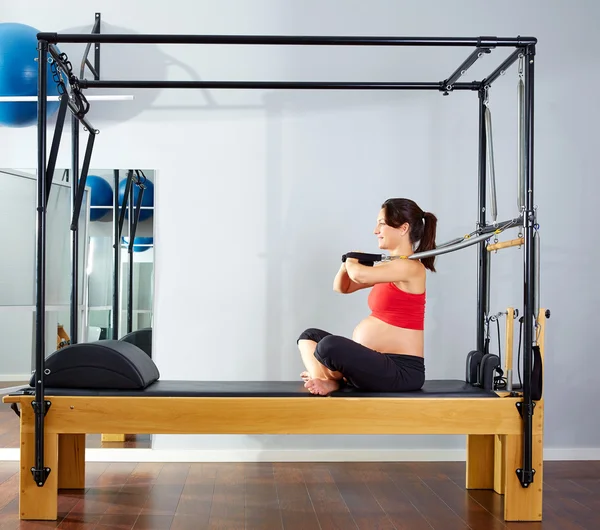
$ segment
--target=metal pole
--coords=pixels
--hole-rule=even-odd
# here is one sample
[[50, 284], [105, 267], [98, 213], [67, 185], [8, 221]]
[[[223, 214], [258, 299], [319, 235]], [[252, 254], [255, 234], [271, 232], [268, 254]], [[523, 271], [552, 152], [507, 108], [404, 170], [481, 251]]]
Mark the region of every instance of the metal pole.
[[114, 236], [113, 243], [113, 280], [112, 303], [112, 340], [118, 340], [119, 328], [119, 286], [120, 264], [120, 236], [119, 215], [120, 211], [119, 198], [119, 169], [114, 169], [113, 204], [113, 232]]
[[430, 37], [408, 36], [297, 36], [275, 35], [207, 35], [185, 34], [76, 34], [49, 32], [40, 32], [37, 37], [52, 43], [86, 43], [91, 42], [121, 44], [127, 43], [148, 44], [220, 44], [243, 45], [310, 45], [389, 46], [442, 46], [485, 47], [509, 47], [524, 46], [536, 43], [537, 39], [528, 36], [508, 37], [483, 36], [477, 37]]
[[[79, 215], [75, 220], [75, 225], [71, 230], [72, 238], [72, 267], [71, 290], [71, 302], [70, 329], [71, 343], [75, 345], [78, 341], [78, 289], [79, 261]], [[72, 210], [74, 213], [77, 200], [77, 195], [79, 180], [79, 121], [72, 115], [71, 122], [72, 138], [71, 136], [72, 152], [71, 187], [72, 195]]]
[[134, 227], [134, 185], [132, 185], [130, 189], [129, 202], [128, 206], [129, 212], [129, 225], [128, 233], [129, 237], [128, 254], [128, 282], [127, 305], [127, 333], [132, 333], [132, 320], [133, 298], [133, 249]]
[[[486, 137], [485, 106], [486, 94], [485, 87], [482, 86], [479, 91], [479, 139], [478, 168], [478, 219], [477, 228], [481, 229], [486, 226], [486, 150], [487, 146]], [[488, 300], [487, 299], [489, 278], [488, 275], [488, 266], [487, 262], [489, 258], [486, 248], [486, 244], [484, 240], [479, 244], [478, 255], [477, 284], [477, 330], [476, 349], [483, 353], [485, 340], [485, 319], [487, 311]]]
[[[419, 90], [446, 91], [446, 87], [443, 82], [350, 82], [328, 81], [309, 82], [299, 81], [208, 81], [150, 80], [146, 81], [124, 80], [87, 80], [83, 79], [79, 81], [81, 89], [97, 88], [141, 89], [237, 89], [261, 89], [316, 90]], [[453, 84], [452, 90], [478, 90], [480, 84], [476, 82], [462, 82]]]
[[47, 85], [48, 43], [41, 40], [38, 44], [38, 78], [37, 129], [38, 154], [37, 163], [37, 215], [36, 238], [36, 308], [35, 343], [36, 360], [35, 375], [35, 399], [32, 404], [35, 414], [35, 463], [31, 471], [37, 486], [43, 486], [50, 470], [44, 466], [44, 422], [46, 410], [46, 404], [44, 396], [45, 344], [45, 311], [46, 301], [45, 297], [46, 249], [46, 187], [47, 125]]
[[533, 45], [527, 48], [525, 56], [525, 133], [523, 138], [525, 159], [526, 198], [526, 208], [524, 214], [524, 320], [523, 355], [523, 401], [521, 407], [523, 422], [523, 453], [522, 468], [516, 471], [523, 487], [527, 487], [532, 483], [535, 470], [532, 469], [532, 429], [533, 407], [531, 387], [533, 352], [532, 351], [535, 340], [535, 321], [537, 317], [534, 312], [535, 308], [535, 259], [534, 226], [536, 222], [536, 216], [534, 206], [534, 68], [535, 48]]

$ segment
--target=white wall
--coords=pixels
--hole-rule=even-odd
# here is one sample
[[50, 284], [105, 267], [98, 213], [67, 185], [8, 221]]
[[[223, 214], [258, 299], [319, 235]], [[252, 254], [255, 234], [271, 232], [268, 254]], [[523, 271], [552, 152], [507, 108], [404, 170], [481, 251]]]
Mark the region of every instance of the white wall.
[[[100, 131], [91, 165], [98, 167], [152, 167], [161, 174], [155, 193], [156, 288], [155, 293], [155, 357], [164, 379], [295, 379], [302, 368], [294, 341], [305, 326], [317, 326], [348, 335], [366, 311], [364, 292], [347, 298], [331, 292], [331, 281], [344, 251], [376, 249], [371, 232], [380, 203], [389, 196], [410, 196], [439, 217], [439, 242], [472, 231], [476, 218], [477, 132], [477, 96], [473, 93], [369, 93], [225, 91], [117, 91], [110, 93], [136, 93], [135, 102], [94, 103], [88, 118]], [[592, 40], [600, 9], [592, 0], [569, 3], [537, 0], [525, 3], [441, 2], [277, 1], [201, 3], [179, 0], [168, 7], [138, 2], [102, 2], [103, 32], [176, 33], [498, 36], [534, 35], [539, 39], [536, 74], [535, 139], [536, 200], [542, 237], [542, 305], [552, 310], [546, 337], [546, 448], [576, 454], [585, 448], [600, 449], [600, 429], [587, 418], [595, 416], [598, 328], [595, 324], [595, 303], [600, 293], [593, 267], [599, 256], [593, 242], [598, 189], [595, 182], [597, 106], [592, 105], [598, 80], [598, 44]], [[102, 78], [139, 79], [442, 80], [469, 54], [466, 49], [251, 48], [103, 45]], [[427, 374], [429, 378], [463, 378], [465, 357], [475, 341], [476, 252], [473, 248], [439, 258], [439, 273], [430, 277], [427, 322]], [[464, 448], [463, 437], [157, 437], [156, 447], [284, 449], [333, 449]], [[511, 217], [516, 211], [516, 71], [515, 66], [493, 86], [491, 97], [500, 219]], [[37, 1], [4, 6], [4, 19], [26, 22], [45, 31], [90, 31], [94, 9], [61, 1], [49, 5]], [[522, 305], [522, 264], [518, 249], [493, 256], [492, 310]], [[2, 167], [30, 167], [36, 156], [35, 129], [0, 130]], [[508, 52], [496, 50], [465, 76], [477, 80], [490, 72]], [[60, 45], [78, 65], [80, 46]], [[59, 165], [69, 166], [69, 151], [63, 150]]]

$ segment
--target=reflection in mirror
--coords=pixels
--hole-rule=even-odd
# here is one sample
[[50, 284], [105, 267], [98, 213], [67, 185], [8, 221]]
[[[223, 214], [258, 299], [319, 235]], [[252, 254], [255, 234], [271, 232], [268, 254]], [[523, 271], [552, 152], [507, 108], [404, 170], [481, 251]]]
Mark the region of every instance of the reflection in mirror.
[[[0, 209], [0, 221], [4, 229], [0, 233], [0, 245], [3, 250], [0, 266], [0, 332], [3, 338], [3, 347], [0, 351], [0, 386], [6, 386], [3, 382], [28, 382], [33, 366], [35, 327], [35, 294], [37, 177], [35, 169], [1, 169], [0, 171], [0, 188], [3, 194], [3, 205]], [[71, 188], [68, 170], [57, 169], [54, 173], [47, 205], [46, 237], [47, 241], [46, 266], [46, 355], [52, 353], [60, 344], [59, 336], [70, 336], [71, 278]], [[89, 194], [85, 191], [83, 198], [78, 236], [79, 249], [78, 258], [78, 282], [82, 285], [75, 307], [80, 319], [84, 319], [85, 311], [83, 289], [86, 279], [84, 274], [86, 255], [84, 250], [88, 236]]]
[[[46, 356], [74, 341], [85, 342], [106, 338], [141, 340], [140, 347], [151, 354], [151, 330], [153, 321], [154, 239], [154, 187], [157, 172], [151, 170], [105, 169], [89, 169], [77, 232], [77, 267], [73, 268], [73, 233], [70, 228], [72, 215], [72, 194], [69, 169], [55, 169], [47, 209], [46, 294]], [[0, 187], [3, 191], [3, 206], [0, 210], [0, 221], [5, 229], [0, 234], [3, 258], [0, 262], [0, 328], [4, 346], [0, 352], [0, 387], [28, 381], [34, 369], [35, 331], [36, 169], [0, 169]], [[77, 273], [78, 296], [73, 307], [71, 298], [74, 269]], [[76, 322], [76, 333], [72, 333], [72, 323]]]
[[[152, 309], [154, 268], [154, 196], [155, 170], [90, 170], [87, 182], [90, 193], [90, 214], [87, 274], [87, 324], [88, 341], [103, 339], [121, 339], [128, 335], [128, 340], [137, 341], [138, 332], [151, 329], [153, 321]], [[136, 343], [151, 355], [150, 345]], [[115, 210], [115, 189], [120, 208]]]

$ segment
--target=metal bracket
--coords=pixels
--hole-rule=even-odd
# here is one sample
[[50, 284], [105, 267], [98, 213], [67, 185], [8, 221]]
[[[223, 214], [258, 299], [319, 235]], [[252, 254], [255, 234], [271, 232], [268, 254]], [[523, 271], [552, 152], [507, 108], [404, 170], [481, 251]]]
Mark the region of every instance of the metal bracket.
[[533, 483], [535, 473], [535, 469], [531, 469], [529, 473], [520, 468], [516, 470], [517, 476], [522, 486], [522, 487], [526, 488]]
[[[43, 408], [41, 413], [43, 413], [45, 417], [47, 413], [51, 406], [51, 402], [45, 399]], [[31, 405], [33, 409], [35, 413], [39, 412], [38, 411], [38, 402], [32, 400]]]
[[10, 408], [14, 411], [17, 416], [20, 417], [20, 412], [17, 403], [12, 403]]
[[42, 469], [37, 469], [32, 466], [31, 471], [34, 479], [36, 483], [41, 488], [45, 483], [50, 473], [50, 468], [46, 467]]
[[[524, 407], [524, 403], [521, 401], [520, 401], [515, 404], [515, 405], [521, 417], [522, 419], [523, 417]], [[531, 414], [533, 417], [534, 412], [533, 408], [534, 409], [536, 405], [536, 402], [532, 402], [532, 407]]]

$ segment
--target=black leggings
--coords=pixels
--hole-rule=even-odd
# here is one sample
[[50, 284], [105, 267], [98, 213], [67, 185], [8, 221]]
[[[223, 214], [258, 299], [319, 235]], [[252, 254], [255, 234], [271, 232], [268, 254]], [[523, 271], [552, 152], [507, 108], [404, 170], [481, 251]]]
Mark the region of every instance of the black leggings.
[[340, 372], [344, 377], [348, 384], [362, 390], [370, 391], [391, 392], [413, 391], [418, 390], [423, 386], [425, 379], [424, 358], [412, 355], [392, 354], [382, 354], [345, 337], [332, 334], [316, 328], [309, 328], [302, 333], [298, 340], [311, 340], [317, 343], [314, 355], [318, 361], [330, 370]]

